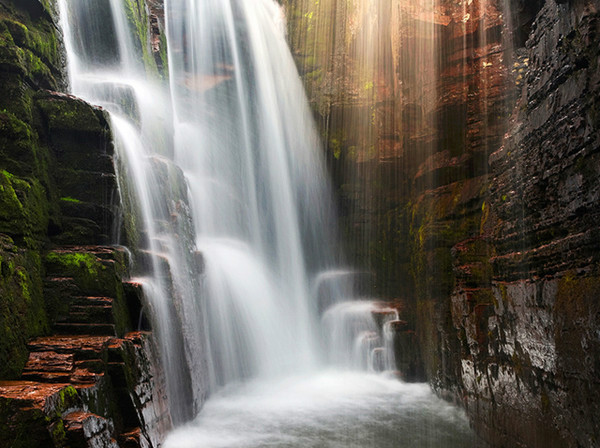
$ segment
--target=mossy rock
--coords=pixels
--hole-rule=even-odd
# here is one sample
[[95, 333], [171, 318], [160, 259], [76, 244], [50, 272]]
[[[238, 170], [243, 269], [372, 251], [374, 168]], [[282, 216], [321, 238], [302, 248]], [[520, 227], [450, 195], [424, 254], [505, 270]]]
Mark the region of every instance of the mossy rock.
[[[40, 127], [45, 130], [41, 140], [48, 143], [59, 165], [63, 169], [81, 170], [110, 173], [114, 172], [112, 156], [114, 150], [111, 131], [108, 122], [108, 117], [104, 111], [74, 97], [53, 92], [38, 92], [35, 97], [35, 102], [40, 114]], [[70, 195], [66, 193], [61, 196]]]
[[51, 251], [45, 258], [45, 264], [48, 275], [72, 277], [84, 293], [103, 295], [109, 297], [114, 297], [117, 293], [117, 285], [120, 285], [120, 281], [117, 276], [113, 263], [109, 263], [97, 257], [94, 253], [83, 250], [73, 249], [75, 250], [61, 250]]
[[61, 245], [81, 245], [108, 244], [110, 239], [109, 235], [102, 233], [102, 229], [96, 222], [86, 218], [67, 217], [61, 216], [59, 225], [60, 229], [60, 233], [53, 235], [51, 239], [53, 243]]
[[39, 409], [34, 409], [22, 410], [13, 406], [10, 400], [0, 397], [0, 445], [12, 448], [29, 448], [37, 446], [53, 447], [54, 445], [51, 435], [47, 428], [48, 424], [48, 417]]
[[0, 76], [0, 111], [9, 111], [17, 118], [26, 123], [31, 123], [33, 119], [32, 114], [32, 105], [33, 89], [18, 77], [9, 75], [11, 74], [2, 73]]
[[51, 447], [65, 446], [66, 436], [64, 425], [63, 416], [73, 409], [80, 409], [82, 404], [76, 389], [72, 386], [64, 386], [66, 385], [20, 382], [3, 384], [0, 390], [0, 445], [12, 448]]
[[[11, 73], [24, 79], [32, 84], [41, 88], [57, 89], [58, 85], [55, 74], [41, 58], [34, 52], [26, 47], [20, 47], [15, 41], [7, 26], [6, 22], [0, 22], [0, 65], [5, 73]], [[21, 30], [24, 25], [13, 22], [9, 22], [14, 30], [19, 25]]]
[[142, 0], [124, 0], [123, 2], [125, 13], [132, 31], [134, 44], [143, 62], [147, 73], [158, 76], [158, 67], [150, 46], [150, 22], [147, 9], [146, 2]]
[[44, 19], [49, 20], [56, 16], [56, 12], [55, 3], [53, 0], [16, 0], [17, 6], [21, 9], [25, 11], [30, 15], [33, 20]]
[[43, 300], [42, 287], [42, 275], [41, 258], [36, 251], [26, 251], [18, 248], [8, 236], [0, 234], [0, 378], [7, 379], [19, 377], [28, 357], [26, 343], [29, 338], [46, 334], [48, 330], [48, 324]]
[[[124, 254], [116, 250], [109, 251], [104, 249], [102, 253], [95, 253], [91, 251], [87, 251], [83, 248], [75, 248], [51, 251], [47, 254], [44, 261], [48, 276], [65, 277], [71, 277], [77, 289], [77, 294], [84, 295], [109, 297], [114, 299], [112, 311], [117, 334], [122, 335], [130, 329], [131, 325], [122, 283], [122, 279], [127, 275], [127, 268]], [[61, 300], [61, 296], [54, 296], [52, 300]], [[57, 303], [56, 305], [64, 308], [63, 304]]]
[[14, 237], [21, 237], [32, 241], [45, 239], [45, 235], [48, 225], [48, 203], [45, 194], [45, 190], [37, 179], [25, 179], [19, 178], [6, 171], [0, 171], [0, 232], [8, 234]]
[[110, 173], [94, 171], [93, 172], [68, 168], [58, 168], [56, 171], [56, 178], [62, 202], [70, 200], [65, 198], [71, 198], [74, 203], [87, 202], [108, 206], [112, 193], [117, 190], [117, 180], [116, 175]]
[[2, 167], [18, 175], [30, 175], [34, 174], [39, 166], [35, 133], [28, 124], [18, 118], [14, 114], [5, 111], [0, 113], [0, 156], [2, 159]]
[[62, 226], [62, 234], [53, 239], [58, 243], [60, 239], [65, 244], [109, 244], [111, 239], [112, 225], [115, 219], [114, 211], [111, 207], [100, 204], [80, 201], [76, 199], [63, 197], [60, 201], [60, 206]]
[[83, 133], [99, 134], [101, 135], [106, 131], [108, 126], [106, 117], [102, 110], [94, 107], [82, 100], [68, 95], [42, 91], [36, 94], [36, 103], [45, 117], [47, 126], [50, 131], [69, 131]]
[[50, 69], [51, 65], [55, 72], [61, 66], [61, 55], [59, 41], [55, 32], [49, 32], [48, 28], [40, 30], [39, 27], [29, 26], [19, 22], [10, 19], [6, 19], [2, 21], [10, 33], [15, 44], [20, 47], [28, 49], [43, 61]]

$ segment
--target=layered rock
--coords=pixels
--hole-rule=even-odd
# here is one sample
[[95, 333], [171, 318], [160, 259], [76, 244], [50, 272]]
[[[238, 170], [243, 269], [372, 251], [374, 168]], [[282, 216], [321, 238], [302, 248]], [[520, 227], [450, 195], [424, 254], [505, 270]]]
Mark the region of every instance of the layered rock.
[[[149, 333], [133, 332], [132, 317], [138, 322], [141, 307], [140, 286], [127, 283], [128, 264], [125, 252], [106, 245], [113, 242], [121, 211], [113, 162], [114, 151], [108, 117], [104, 111], [74, 97], [56, 92], [66, 90], [62, 45], [53, 1], [32, 0], [0, 0], [0, 383], [0, 445], [13, 447], [114, 446], [159, 446], [170, 420], [161, 373], [153, 363], [156, 355]], [[131, 1], [129, 19], [148, 30], [141, 38], [150, 36], [146, 3]], [[143, 53], [156, 70], [154, 56], [160, 51], [149, 46]]]
[[[598, 5], [596, 1], [423, 2], [420, 9], [402, 0], [378, 5], [367, 23], [360, 14], [367, 2], [289, 2], [290, 38], [326, 139], [350, 251], [357, 263], [376, 271], [372, 288], [389, 297], [403, 297], [408, 328], [416, 330], [427, 377], [439, 394], [464, 405], [481, 435], [495, 446], [594, 446], [600, 437], [597, 421], [598, 383], [598, 309], [593, 298], [597, 291], [598, 135]], [[359, 53], [378, 48], [379, 65], [368, 65]], [[360, 39], [366, 25], [374, 29], [370, 48]], [[373, 94], [361, 93], [360, 86], [376, 87]], [[334, 26], [328, 35], [318, 21]], [[346, 126], [355, 130], [353, 135], [343, 133]], [[431, 56], [439, 63], [426, 66]]]
[[494, 275], [479, 305], [483, 309], [479, 316], [465, 310], [463, 288], [457, 287], [452, 295], [454, 327], [463, 333], [469, 350], [463, 355], [460, 377], [468, 409], [481, 417], [475, 420], [481, 431], [497, 439], [500, 446], [596, 446], [600, 431], [597, 420], [600, 341], [598, 335], [600, 324], [596, 296], [598, 289], [598, 184], [597, 159], [599, 150], [597, 109], [600, 98], [600, 88], [597, 67], [600, 54], [598, 44], [599, 19], [597, 2], [546, 3], [536, 19], [526, 46], [527, 68], [524, 73], [521, 92], [503, 146], [489, 158], [492, 172], [489, 201], [490, 213], [481, 233], [489, 246], [488, 267]]
[[[0, 382], [0, 399], [4, 402], [2, 410], [10, 411], [0, 432], [0, 441], [7, 446], [73, 446], [104, 447], [159, 446], [163, 435], [170, 427], [170, 418], [165, 400], [164, 379], [152, 361], [157, 358], [149, 334], [144, 332], [131, 332], [131, 314], [137, 316], [141, 309], [141, 297], [132, 293], [140, 289], [125, 285], [122, 280], [127, 274], [124, 252], [105, 246], [70, 246], [51, 251], [44, 259], [45, 272], [44, 295], [53, 335], [35, 338], [27, 343], [29, 354], [20, 379]], [[60, 394], [69, 394], [70, 403], [59, 408], [53, 405], [49, 407], [48, 402], [64, 400]], [[33, 403], [29, 398], [39, 396]]]

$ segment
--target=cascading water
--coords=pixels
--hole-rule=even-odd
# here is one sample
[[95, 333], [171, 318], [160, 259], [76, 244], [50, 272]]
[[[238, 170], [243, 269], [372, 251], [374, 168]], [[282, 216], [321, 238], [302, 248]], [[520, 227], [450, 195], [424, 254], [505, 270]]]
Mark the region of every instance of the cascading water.
[[[173, 421], [177, 425], [193, 418], [209, 393], [217, 393], [200, 415], [195, 431], [184, 428], [167, 441], [166, 446], [263, 446], [266, 442], [293, 446], [324, 446], [367, 446], [374, 422], [389, 430], [375, 446], [394, 446], [395, 426], [410, 425], [412, 412], [420, 407], [426, 410], [422, 422], [444, 421], [448, 428], [428, 440], [450, 446], [468, 437], [466, 424], [458, 412], [434, 399], [423, 386], [406, 386], [391, 379], [365, 374], [317, 373], [327, 358], [336, 366], [371, 371], [391, 366], [390, 357], [380, 354], [389, 348], [388, 320], [397, 319], [396, 314], [378, 320], [379, 307], [372, 301], [341, 303], [353, 296], [346, 272], [335, 268], [340, 258], [336, 251], [335, 221], [318, 139], [302, 86], [285, 40], [281, 8], [272, 0], [165, 0], [168, 51], [169, 83], [161, 82], [138, 26], [143, 20], [142, 3], [107, 0], [96, 3], [59, 1], [73, 93], [106, 108], [111, 114], [117, 152], [128, 243], [136, 246], [136, 260], [160, 349]], [[355, 419], [356, 428], [366, 430], [353, 441], [333, 435], [323, 424], [338, 428]], [[401, 408], [407, 410], [408, 419], [395, 419]], [[248, 424], [239, 432], [242, 420]]]
[[171, 90], [173, 94], [175, 141], [175, 159], [184, 169], [190, 190], [197, 246], [205, 256], [207, 266], [206, 287], [214, 381], [222, 383], [256, 374], [276, 374], [315, 365], [315, 306], [310, 297], [309, 278], [317, 271], [332, 265], [331, 249], [333, 224], [317, 137], [306, 102], [298, 102], [303, 92], [281, 29], [282, 16], [279, 7], [271, 1], [196, 1], [173, 0], [165, 3], [169, 43]]
[[138, 263], [150, 274], [139, 279], [144, 288], [159, 343], [173, 420], [177, 423], [192, 417], [208, 392], [209, 385], [206, 376], [208, 360], [196, 353], [207, 353], [203, 325], [188, 326], [183, 316], [204, 307], [204, 303], [195, 300], [201, 296], [199, 279], [202, 265], [198, 260], [189, 210], [187, 188], [182, 172], [172, 161], [173, 147], [172, 107], [167, 86], [148, 74], [148, 63], [143, 63], [144, 43], [134, 41], [130, 18], [135, 11], [124, 9], [132, 4], [112, 0], [108, 2], [69, 2], [61, 0], [59, 4], [68, 58], [72, 92], [110, 111], [115, 140], [122, 201], [128, 210], [126, 225], [129, 242], [138, 248]]
[[387, 308], [382, 304], [374, 301], [360, 300], [339, 303], [329, 308], [322, 316], [322, 324], [325, 337], [327, 342], [326, 346], [329, 362], [336, 366], [359, 370], [379, 371], [394, 370], [392, 339], [389, 323], [398, 320], [398, 313], [395, 309]]

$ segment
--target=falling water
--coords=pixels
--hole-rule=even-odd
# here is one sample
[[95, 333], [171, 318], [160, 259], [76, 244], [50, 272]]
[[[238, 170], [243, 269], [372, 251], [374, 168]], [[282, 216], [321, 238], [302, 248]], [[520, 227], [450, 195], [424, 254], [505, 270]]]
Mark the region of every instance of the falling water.
[[[149, 51], [149, 43], [138, 37], [145, 17], [134, 1], [71, 2], [59, 1], [73, 93], [110, 111], [115, 141], [127, 243], [135, 247], [138, 280], [142, 283], [160, 350], [174, 424], [180, 424], [195, 417], [209, 394], [214, 394], [192, 429], [185, 427], [166, 442], [168, 446], [240, 446], [239, 439], [261, 431], [264, 438], [243, 446], [262, 446], [263, 441], [284, 443], [276, 433], [284, 430], [290, 446], [321, 446], [328, 439], [336, 446], [366, 446], [374, 424], [389, 428], [379, 446], [390, 446], [401, 427], [412, 424], [414, 409], [423, 409], [419, 426], [436, 420], [447, 426], [432, 438], [432, 446], [469, 437], [461, 414], [433, 398], [424, 386], [409, 386], [368, 371], [393, 369], [388, 322], [399, 317], [372, 301], [355, 301], [350, 270], [339, 269], [335, 218], [319, 142], [301, 83], [285, 39], [282, 10], [273, 0], [165, 0], [165, 14], [168, 48], [168, 81], [163, 81]], [[352, 443], [332, 430], [354, 419], [365, 432]], [[322, 373], [324, 364], [364, 373]], [[248, 424], [237, 434], [241, 420]]]

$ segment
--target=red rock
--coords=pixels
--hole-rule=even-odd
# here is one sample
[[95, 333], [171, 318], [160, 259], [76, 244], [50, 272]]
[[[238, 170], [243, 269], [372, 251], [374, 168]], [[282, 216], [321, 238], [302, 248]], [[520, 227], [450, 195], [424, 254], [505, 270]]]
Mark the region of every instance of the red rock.
[[39, 352], [46, 351], [53, 351], [59, 353], [76, 353], [85, 357], [92, 357], [97, 358], [99, 354], [108, 347], [108, 344], [116, 338], [109, 336], [73, 335], [75, 336], [54, 336], [38, 338], [31, 341], [28, 345], [30, 350]]
[[74, 365], [74, 358], [73, 354], [60, 354], [53, 351], [47, 351], [43, 352], [31, 352], [25, 368], [25, 372], [32, 371], [57, 372], [72, 372]]
[[137, 427], [121, 434], [119, 438], [121, 448], [139, 448], [141, 445], [142, 434], [141, 433], [141, 428]]
[[71, 375], [71, 382], [74, 384], [92, 384], [98, 381], [104, 374], [102, 373], [96, 373], [85, 368], [76, 368]]
[[58, 394], [71, 385], [62, 383], [60, 384], [42, 383], [30, 381], [0, 381], [0, 397], [9, 400], [13, 400], [19, 404], [18, 407], [22, 409], [34, 408], [42, 410], [46, 412], [51, 412], [56, 405]]

